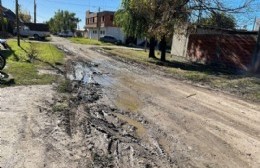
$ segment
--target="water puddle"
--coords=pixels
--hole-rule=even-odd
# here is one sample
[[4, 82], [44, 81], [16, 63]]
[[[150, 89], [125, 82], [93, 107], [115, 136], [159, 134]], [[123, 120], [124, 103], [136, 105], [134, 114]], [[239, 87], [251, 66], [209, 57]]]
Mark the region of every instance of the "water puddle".
[[103, 86], [108, 86], [112, 84], [112, 82], [111, 78], [107, 75], [109, 73], [105, 73], [98, 70], [98, 64], [97, 64], [90, 62], [85, 63], [78, 62], [74, 62], [72, 66], [73, 66], [73, 71], [72, 71], [69, 73], [67, 73], [67, 78], [72, 81], [80, 81], [84, 85], [92, 83], [97, 83]]
[[141, 123], [126, 116], [118, 113], [114, 113], [119, 119], [126, 122], [130, 125], [134, 126], [137, 130], [136, 131], [137, 135], [142, 138], [143, 137], [144, 137], [147, 131]]
[[119, 89], [122, 88], [122, 91], [119, 91], [115, 100], [115, 104], [120, 108], [126, 111], [136, 112], [140, 111], [138, 110], [143, 107], [143, 103], [139, 93], [143, 93], [145, 90], [145, 85], [138, 80], [133, 76], [131, 75], [124, 74], [124, 76], [118, 79], [117, 84], [118, 82], [118, 87]]
[[115, 103], [115, 105], [121, 109], [125, 110], [126, 111], [137, 112], [141, 105], [140, 100], [139, 102], [138, 96], [133, 94], [129, 92], [121, 92], [117, 97]]
[[[73, 62], [68, 66], [71, 66], [71, 70], [67, 73], [67, 78], [72, 81], [77, 81], [81, 83], [83, 85], [87, 85], [92, 83], [101, 85], [103, 87], [108, 88], [112, 88], [112, 89], [115, 94], [115, 98], [109, 97], [111, 99], [115, 99], [112, 101], [114, 105], [121, 109], [125, 111], [138, 112], [138, 111], [142, 105], [142, 103], [140, 100], [138, 93], [135, 88], [131, 89], [129, 86], [129, 84], [133, 85], [134, 84], [131, 80], [124, 78], [127, 81], [121, 81], [121, 79], [117, 80], [116, 79], [112, 80], [112, 79], [109, 75], [109, 73], [102, 71], [102, 69], [99, 65], [92, 62]], [[138, 89], [142, 87], [138, 85]], [[110, 94], [113, 95], [113, 93]]]

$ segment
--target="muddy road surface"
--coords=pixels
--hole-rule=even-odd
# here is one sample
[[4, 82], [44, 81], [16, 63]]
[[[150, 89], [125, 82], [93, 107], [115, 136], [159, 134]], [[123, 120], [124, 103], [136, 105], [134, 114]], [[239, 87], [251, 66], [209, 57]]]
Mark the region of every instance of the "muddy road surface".
[[[177, 80], [165, 77], [159, 72], [125, 61], [119, 61], [103, 54], [101, 49], [97, 49], [93, 50], [86, 46], [68, 43], [67, 40], [57, 44], [71, 52], [71, 58], [77, 56], [82, 57], [99, 66], [90, 67], [85, 68], [86, 72], [92, 71], [92, 78], [103, 87], [103, 96], [107, 99], [106, 103], [133, 114], [128, 116], [122, 115], [118, 115], [119, 118], [136, 127], [137, 131], [138, 137], [153, 144], [157, 144], [171, 159], [175, 161], [177, 166], [184, 167], [260, 167], [260, 106], [223, 93], [197, 87], [181, 82]], [[150, 126], [144, 125], [139, 121], [134, 119], [131, 115], [141, 115], [149, 122]], [[152, 133], [153, 140], [149, 139]]]
[[[107, 55], [99, 48], [71, 43], [65, 39], [53, 37], [53, 43], [67, 54], [67, 63], [64, 69], [66, 76], [70, 81], [66, 86], [68, 93], [64, 94], [57, 94], [53, 86], [40, 86], [5, 88], [0, 89], [0, 167], [110, 167], [130, 168], [148, 167], [249, 167], [260, 168], [260, 106], [256, 104], [219, 92], [191, 85], [165, 76], [162, 72], [123, 60], [119, 60]], [[19, 96], [15, 94], [19, 91]]]

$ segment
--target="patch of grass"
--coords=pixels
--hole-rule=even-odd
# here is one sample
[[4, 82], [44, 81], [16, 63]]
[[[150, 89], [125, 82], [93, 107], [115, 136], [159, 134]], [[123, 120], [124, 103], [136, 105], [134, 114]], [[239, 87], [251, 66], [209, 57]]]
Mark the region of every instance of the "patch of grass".
[[39, 75], [37, 71], [37, 67], [33, 64], [24, 62], [8, 62], [8, 67], [6, 71], [14, 77], [15, 83], [17, 85], [28, 85], [45, 84], [49, 84], [57, 80], [57, 76], [55, 76], [47, 74]]
[[71, 91], [71, 85], [69, 80], [64, 80], [58, 83], [60, 84], [57, 86], [57, 91], [61, 93], [70, 93]]
[[68, 110], [69, 108], [69, 107], [67, 102], [62, 102], [64, 103], [58, 103], [54, 105], [53, 104], [52, 111], [55, 112], [63, 112]]
[[148, 52], [145, 52], [142, 50], [122, 49], [110, 48], [102, 47], [107, 53], [121, 57], [133, 61], [138, 62], [151, 67], [154, 69], [159, 69], [179, 79], [191, 81], [195, 83], [207, 85], [207, 86], [236, 94], [248, 99], [255, 101], [260, 101], [260, 78], [255, 76], [249, 75], [236, 75], [231, 71], [217, 67], [199, 64], [189, 62], [189, 61], [182, 58], [171, 56], [169, 54], [166, 56], [168, 61], [166, 62], [162, 62], [158, 59], [154, 59], [148, 58]]
[[113, 45], [110, 43], [106, 43], [93, 39], [84, 38], [76, 37], [71, 37], [73, 38], [69, 38], [70, 41], [74, 43], [80, 44], [91, 45]]
[[31, 46], [36, 50], [37, 54], [37, 58], [45, 62], [47, 62], [51, 64], [53, 64], [58, 63], [56, 62], [62, 63], [64, 62], [63, 57], [64, 59], [64, 54], [60, 51], [53, 45], [48, 43], [29, 42], [21, 41], [21, 47], [18, 46], [16, 40], [8, 40], [8, 44], [11, 48], [11, 50], [9, 51], [5, 51], [3, 52], [4, 56], [8, 58], [8, 61], [17, 61], [24, 62], [28, 60], [28, 54], [30, 50]]
[[54, 65], [54, 64], [58, 63], [62, 63], [63, 65], [64, 61], [64, 54], [55, 47], [54, 45], [45, 43], [44, 44], [38, 43], [37, 43], [34, 45], [36, 50], [38, 51], [38, 56], [36, 57], [45, 62], [47, 62]]
[[103, 49], [104, 49], [109, 53], [113, 55], [115, 55], [129, 59], [140, 62], [145, 63], [150, 63], [148, 62], [153, 61], [153, 59], [149, 58], [148, 57], [148, 52], [146, 52], [142, 50], [125, 49], [119, 48], [113, 48], [103, 47]]
[[[7, 67], [3, 70], [12, 75], [14, 79], [16, 85], [25, 85], [46, 84], [50, 84], [60, 78], [58, 75], [44, 74], [39, 74], [38, 71], [40, 69], [48, 68], [46, 69], [54, 68], [56, 63], [62, 63], [65, 61], [63, 60], [64, 56], [63, 53], [59, 51], [56, 47], [51, 44], [45, 43], [29, 42], [21, 41], [21, 47], [17, 46], [17, 40], [9, 40], [8, 44], [11, 50], [3, 51], [3, 55], [7, 58]], [[35, 52], [35, 61], [31, 62], [29, 57], [31, 53], [32, 47]]]

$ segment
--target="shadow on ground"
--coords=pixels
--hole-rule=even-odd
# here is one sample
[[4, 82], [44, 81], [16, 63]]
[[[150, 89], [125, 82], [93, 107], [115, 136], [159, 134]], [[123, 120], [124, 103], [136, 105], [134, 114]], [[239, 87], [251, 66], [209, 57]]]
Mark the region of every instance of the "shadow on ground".
[[159, 66], [171, 68], [178, 68], [182, 70], [197, 72], [206, 73], [204, 74], [220, 76], [227, 78], [233, 78], [231, 79], [238, 78], [242, 78], [246, 76], [259, 78], [260, 76], [259, 74], [251, 74], [251, 73], [236, 69], [227, 67], [227, 66], [219, 64], [207, 64], [197, 63], [186, 61], [179, 61], [175, 60], [167, 61], [164, 62], [157, 58], [153, 58], [149, 60], [149, 63], [151, 63]]

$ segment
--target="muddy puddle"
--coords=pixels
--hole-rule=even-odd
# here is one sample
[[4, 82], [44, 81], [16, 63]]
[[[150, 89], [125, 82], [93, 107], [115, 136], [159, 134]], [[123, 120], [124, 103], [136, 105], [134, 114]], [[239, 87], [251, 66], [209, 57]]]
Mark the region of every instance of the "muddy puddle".
[[[86, 84], [94, 83], [98, 84], [103, 87], [117, 89], [117, 93], [118, 94], [114, 95], [114, 100], [112, 100], [115, 106], [119, 107], [121, 109], [126, 111], [137, 112], [142, 107], [142, 103], [138, 97], [138, 93], [134, 93], [129, 90], [130, 91], [122, 91], [119, 89], [123, 86], [118, 85], [118, 83], [124, 83], [124, 82], [115, 80], [112, 80], [109, 73], [103, 71], [99, 69], [99, 64], [98, 64], [91, 62], [71, 62], [70, 65], [72, 70], [68, 72], [66, 76], [69, 80], [73, 81], [77, 81], [83, 85], [88, 85]], [[127, 81], [125, 81], [125, 87], [126, 85], [127, 87]], [[127, 79], [130, 80], [132, 79]]]
[[131, 92], [120, 92], [117, 96], [115, 100], [115, 105], [120, 108], [124, 110], [134, 112], [138, 112], [139, 108], [141, 107], [141, 103], [138, 97], [138, 95], [130, 93]]
[[[144, 118], [141, 114], [129, 112], [128, 110], [136, 110], [140, 105], [134, 101], [128, 101], [128, 104], [124, 103], [121, 103], [127, 110], [111, 106], [110, 102], [105, 102], [102, 98], [104, 95], [104, 86], [111, 86], [113, 83], [109, 76], [99, 71], [98, 64], [75, 62], [70, 64], [70, 71], [67, 71], [67, 78], [71, 80], [71, 90], [68, 107], [70, 107], [66, 113], [58, 114], [54, 114], [63, 116], [64, 124], [59, 125], [64, 128], [71, 138], [79, 136], [81, 137], [74, 155], [78, 157], [75, 161], [84, 167], [123, 167], [127, 168], [148, 167], [175, 167], [175, 161], [169, 158], [163, 151], [158, 144], [157, 139], [150, 134], [151, 130], [146, 128], [153, 128]], [[82, 157], [76, 154], [81, 148], [83, 153]], [[128, 100], [123, 98], [123, 102]], [[154, 132], [153, 135], [158, 134]]]
[[70, 66], [70, 70], [66, 75], [67, 78], [72, 81], [77, 81], [84, 85], [91, 83], [97, 83], [103, 86], [109, 86], [113, 85], [113, 83], [112, 79], [107, 75], [110, 75], [106, 72], [100, 71], [98, 68], [99, 64], [98, 64], [91, 62], [70, 62], [68, 66]]
[[144, 125], [139, 122], [135, 120], [130, 118], [130, 117], [123, 115], [119, 113], [114, 113], [114, 115], [115, 115], [121, 120], [126, 122], [130, 125], [134, 126], [136, 128], [136, 132], [137, 134], [140, 138], [144, 137], [147, 132], [146, 127], [145, 129]]

